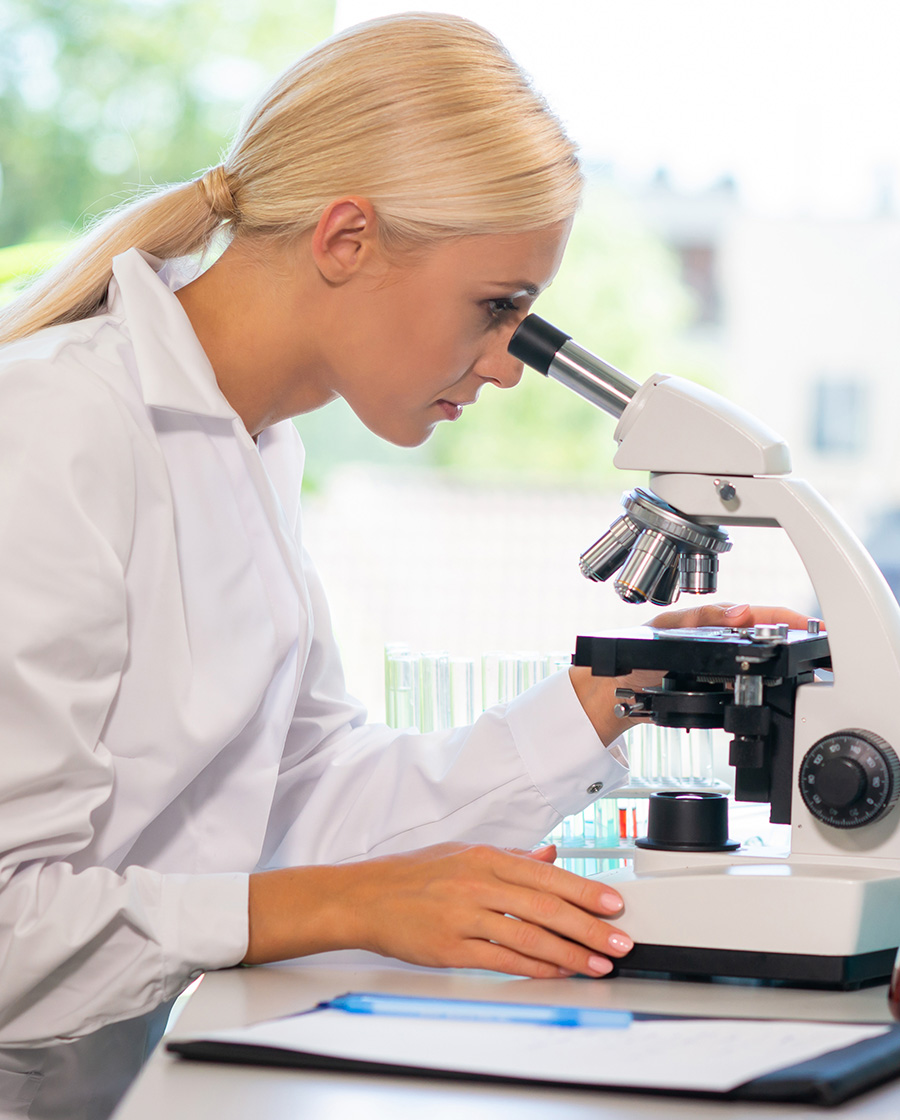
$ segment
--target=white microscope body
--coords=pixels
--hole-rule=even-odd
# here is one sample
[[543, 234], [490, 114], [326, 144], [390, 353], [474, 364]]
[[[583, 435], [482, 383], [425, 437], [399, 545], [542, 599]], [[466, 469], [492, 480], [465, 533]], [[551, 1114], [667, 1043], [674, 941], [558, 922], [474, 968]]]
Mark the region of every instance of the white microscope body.
[[900, 939], [900, 808], [886, 802], [876, 819], [866, 823], [825, 823], [810, 796], [824, 741], [843, 731], [859, 731], [885, 749], [896, 787], [900, 746], [900, 607], [870, 555], [826, 501], [807, 482], [792, 478], [789, 450], [780, 438], [753, 417], [712, 392], [683, 379], [656, 375], [638, 388], [609, 366], [568, 342], [547, 369], [530, 354], [518, 355], [621, 418], [615, 431], [617, 468], [649, 472], [649, 491], [690, 520], [709, 526], [782, 527], [806, 568], [820, 604], [832, 660], [833, 682], [816, 679], [796, 686], [789, 856], [765, 856], [751, 850], [728, 852], [637, 850], [632, 864], [600, 877], [616, 886], [626, 902], [622, 924], [638, 945], [622, 967], [689, 974], [755, 976], [848, 987], [887, 977]]

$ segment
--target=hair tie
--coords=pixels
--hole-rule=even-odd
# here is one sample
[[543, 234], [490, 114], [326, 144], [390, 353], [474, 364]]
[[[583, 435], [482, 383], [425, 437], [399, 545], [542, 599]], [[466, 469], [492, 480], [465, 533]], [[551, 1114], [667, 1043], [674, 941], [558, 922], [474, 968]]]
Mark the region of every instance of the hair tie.
[[237, 212], [236, 202], [228, 182], [227, 172], [221, 164], [209, 170], [196, 181], [200, 188], [206, 202], [213, 214], [223, 218], [233, 218]]

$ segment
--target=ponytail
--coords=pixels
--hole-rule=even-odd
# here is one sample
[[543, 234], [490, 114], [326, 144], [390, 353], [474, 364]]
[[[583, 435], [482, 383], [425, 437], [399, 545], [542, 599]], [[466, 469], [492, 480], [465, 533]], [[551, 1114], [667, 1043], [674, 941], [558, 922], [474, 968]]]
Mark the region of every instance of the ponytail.
[[72, 251], [59, 263], [36, 279], [19, 298], [0, 311], [0, 344], [23, 338], [47, 326], [70, 322], [93, 315], [103, 307], [112, 273], [112, 261], [115, 256], [135, 246], [163, 259], [185, 256], [207, 249], [218, 231], [233, 214], [233, 204], [223, 168], [214, 169], [199, 180], [160, 189], [110, 213], [83, 236]]

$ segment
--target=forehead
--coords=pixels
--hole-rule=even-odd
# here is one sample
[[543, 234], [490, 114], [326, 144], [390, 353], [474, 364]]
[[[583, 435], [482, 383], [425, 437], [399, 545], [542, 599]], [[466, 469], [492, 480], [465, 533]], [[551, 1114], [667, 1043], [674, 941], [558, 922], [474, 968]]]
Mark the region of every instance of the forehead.
[[563, 222], [544, 229], [519, 233], [473, 235], [440, 244], [426, 256], [426, 263], [432, 271], [458, 277], [474, 284], [510, 288], [535, 294], [549, 284], [559, 267], [571, 226], [571, 222]]

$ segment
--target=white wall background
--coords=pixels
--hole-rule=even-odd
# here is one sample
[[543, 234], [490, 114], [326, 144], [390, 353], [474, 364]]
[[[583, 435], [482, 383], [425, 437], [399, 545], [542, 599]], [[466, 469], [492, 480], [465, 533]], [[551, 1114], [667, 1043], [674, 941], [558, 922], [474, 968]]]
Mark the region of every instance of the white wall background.
[[625, 177], [643, 181], [661, 165], [669, 168], [677, 186], [699, 190], [727, 174], [735, 178], [748, 205], [765, 213], [856, 216], [869, 212], [885, 189], [900, 186], [900, 70], [896, 59], [900, 36], [900, 5], [894, 0], [558, 0], [416, 0], [405, 4], [381, 0], [337, 0], [337, 27], [408, 9], [452, 12], [475, 20], [496, 33], [530, 74], [591, 160], [610, 160]]

